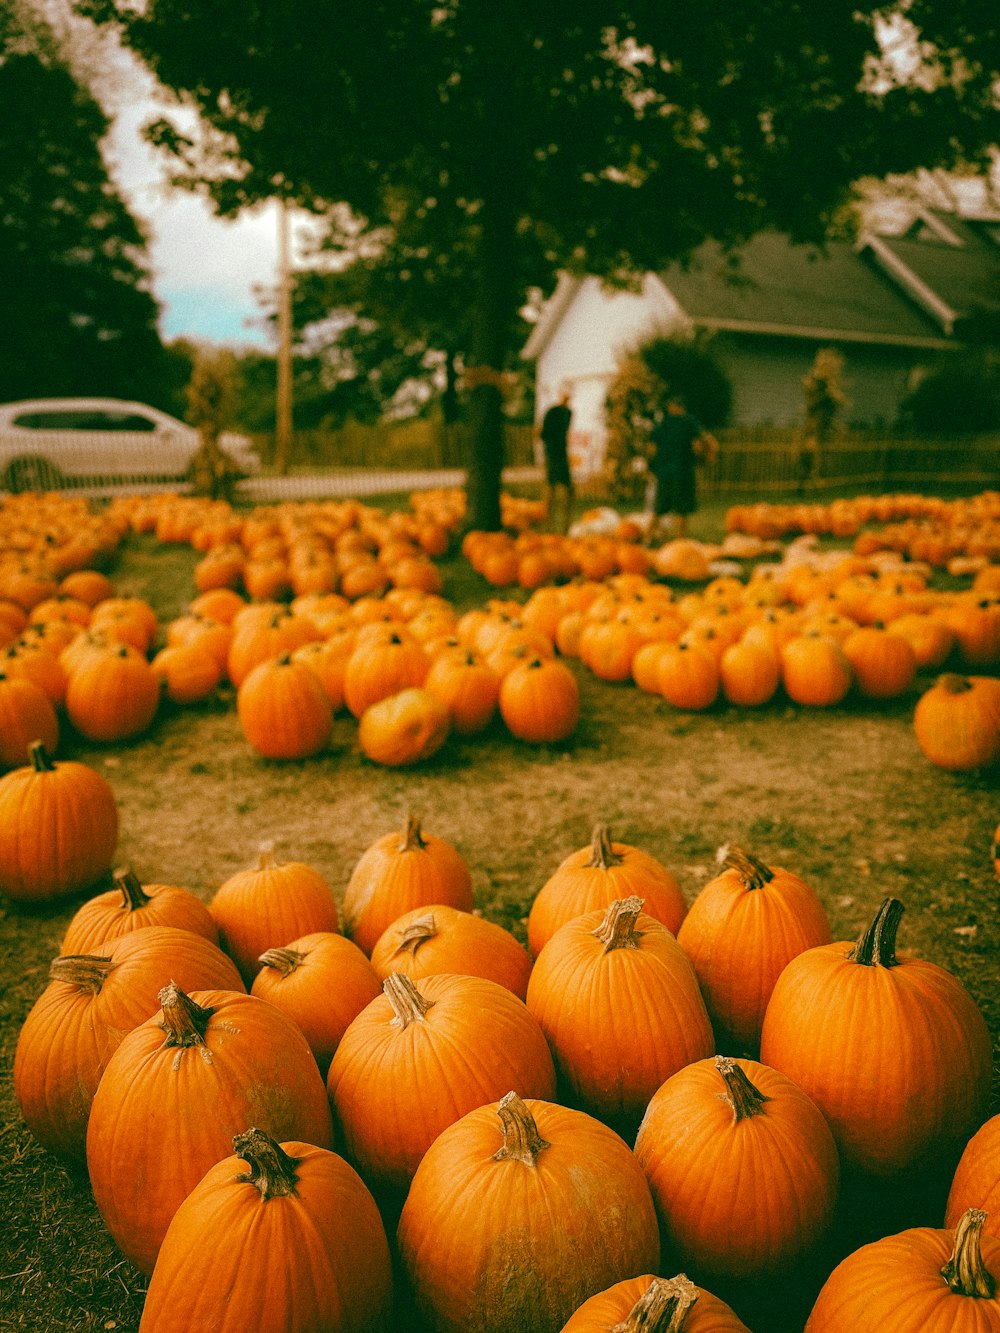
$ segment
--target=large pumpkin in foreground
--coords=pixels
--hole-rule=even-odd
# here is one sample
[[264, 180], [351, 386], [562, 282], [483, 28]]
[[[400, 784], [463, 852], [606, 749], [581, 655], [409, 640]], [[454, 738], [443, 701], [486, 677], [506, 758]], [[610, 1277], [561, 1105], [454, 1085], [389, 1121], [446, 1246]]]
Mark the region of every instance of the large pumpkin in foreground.
[[791, 961], [779, 977], [764, 1017], [760, 1061], [784, 1072], [820, 1107], [832, 1130], [845, 1166], [876, 1176], [892, 1176], [922, 1161], [955, 1159], [986, 1113], [991, 1083], [992, 1041], [983, 1016], [961, 982], [936, 964], [895, 952], [895, 937], [903, 910], [902, 902], [887, 898], [857, 943], [840, 942], [808, 950]]
[[333, 1152], [301, 1141], [281, 1142], [253, 1127], [233, 1139], [234, 1154], [213, 1165], [180, 1206], [167, 1231], [148, 1290], [140, 1326], [141, 1333], [247, 1333], [257, 1329], [273, 1333], [372, 1333], [385, 1327], [392, 1297], [391, 1263], [383, 1225], [373, 1198], [352, 1168]]
[[659, 1240], [653, 1202], [638, 1163], [620, 1136], [586, 1114], [544, 1101], [523, 1101], [512, 1091], [499, 1102], [473, 1110], [442, 1133], [433, 1143], [417, 1169], [398, 1224], [398, 1247], [420, 1311], [433, 1329], [446, 1333], [509, 1333], [513, 1330], [556, 1333], [584, 1299], [616, 1282], [659, 1266]]

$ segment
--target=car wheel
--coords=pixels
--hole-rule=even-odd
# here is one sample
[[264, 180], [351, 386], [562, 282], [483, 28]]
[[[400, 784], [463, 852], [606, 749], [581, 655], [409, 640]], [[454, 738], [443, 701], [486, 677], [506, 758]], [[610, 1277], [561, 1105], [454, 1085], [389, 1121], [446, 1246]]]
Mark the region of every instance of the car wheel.
[[31, 491], [45, 492], [59, 489], [63, 483], [63, 476], [59, 468], [47, 459], [39, 456], [17, 457], [9, 463], [3, 474], [3, 483], [6, 490], [13, 493], [21, 493]]

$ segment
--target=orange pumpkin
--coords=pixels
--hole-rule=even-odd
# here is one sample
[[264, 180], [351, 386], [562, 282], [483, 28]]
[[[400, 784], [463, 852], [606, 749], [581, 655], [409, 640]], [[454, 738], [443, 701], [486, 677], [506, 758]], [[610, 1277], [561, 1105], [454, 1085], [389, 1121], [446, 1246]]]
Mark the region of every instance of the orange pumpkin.
[[441, 904], [468, 912], [473, 906], [471, 873], [465, 860], [450, 843], [435, 835], [423, 832], [419, 818], [409, 815], [402, 830], [381, 836], [366, 849], [352, 870], [343, 898], [344, 928], [349, 937], [370, 955], [383, 932], [407, 911]]
[[318, 675], [304, 661], [293, 659], [287, 652], [258, 664], [247, 673], [237, 691], [237, 712], [244, 735], [254, 750], [265, 758], [275, 760], [301, 759], [320, 753], [326, 746], [331, 736], [333, 715], [331, 701]]
[[358, 731], [358, 743], [366, 757], [376, 763], [391, 767], [405, 767], [433, 757], [445, 743], [451, 731], [451, 715], [447, 707], [425, 689], [414, 686], [391, 695], [370, 706], [361, 716]]
[[682, 1273], [671, 1280], [646, 1274], [619, 1282], [586, 1300], [574, 1313], [564, 1326], [561, 1333], [608, 1333], [614, 1329], [624, 1333], [640, 1333], [645, 1329], [677, 1333], [749, 1333], [747, 1327], [724, 1301], [692, 1284]]
[[993, 1044], [985, 1022], [973, 999], [957, 979], [934, 963], [895, 953], [895, 937], [904, 906], [890, 897], [855, 944], [839, 942], [807, 950], [793, 959], [779, 976], [765, 1014], [761, 1037], [761, 1060], [788, 1075], [820, 1108], [832, 1128], [844, 1165], [873, 1176], [891, 1177], [926, 1160], [956, 1157], [988, 1106]]
[[966, 772], [992, 764], [1000, 755], [1000, 681], [991, 677], [969, 676], [946, 672], [919, 698], [914, 715], [914, 730], [920, 750], [932, 764], [950, 771]]
[[553, 659], [534, 657], [512, 669], [503, 679], [499, 694], [500, 713], [509, 731], [518, 739], [533, 743], [553, 743], [566, 739], [575, 730], [579, 717], [579, 692], [575, 677], [565, 664]]
[[383, 981], [383, 994], [366, 1007], [345, 1031], [330, 1066], [327, 1085], [338, 1128], [348, 1155], [370, 1186], [407, 1187], [426, 1151], [441, 1132], [467, 1112], [497, 1098], [496, 1088], [513, 1084], [544, 1098], [554, 1098], [556, 1084], [552, 1058], [541, 1028], [522, 1002], [504, 987], [483, 978], [443, 973], [416, 980], [395, 972]]
[[635, 896], [643, 899], [645, 911], [676, 934], [686, 912], [686, 904], [678, 883], [667, 867], [642, 850], [625, 843], [613, 842], [607, 825], [600, 823], [595, 826], [590, 844], [565, 858], [534, 899], [528, 916], [528, 946], [534, 957], [562, 925], [585, 912], [607, 908], [614, 901]]
[[151, 925], [172, 926], [198, 934], [218, 945], [218, 930], [208, 907], [188, 889], [178, 886], [154, 883], [143, 886], [132, 870], [123, 868], [114, 872], [115, 888], [90, 899], [79, 908], [69, 923], [60, 948], [60, 954], [95, 954], [109, 941]]
[[392, 1299], [392, 1268], [385, 1232], [376, 1204], [355, 1171], [335, 1153], [298, 1140], [281, 1143], [255, 1127], [232, 1138], [234, 1154], [213, 1165], [180, 1206], [166, 1232], [145, 1300], [141, 1323], [142, 1333], [176, 1333], [180, 1330], [211, 1329], [213, 1333], [239, 1333], [247, 1327], [247, 1311], [258, 1328], [324, 1329], [332, 1333], [376, 1333], [386, 1326]]
[[716, 1050], [711, 1024], [691, 965], [668, 928], [641, 912], [642, 900], [633, 896], [569, 920], [546, 943], [536, 959], [528, 986], [527, 1005], [539, 1022], [555, 1058], [561, 1088], [572, 1104], [595, 1115], [631, 1141], [653, 1092], [682, 1066], [711, 1055]]
[[476, 914], [443, 903], [416, 907], [398, 917], [377, 940], [371, 952], [371, 964], [379, 978], [384, 979], [393, 972], [401, 972], [415, 979], [444, 972], [483, 977], [504, 986], [521, 999], [525, 998], [532, 966], [530, 955], [514, 936], [498, 924]]
[[478, 1107], [449, 1127], [434, 1141], [418, 1167], [404, 1205], [397, 1233], [398, 1249], [420, 1313], [431, 1327], [557, 1333], [584, 1299], [621, 1280], [659, 1267], [659, 1243], [655, 1213], [647, 1184], [633, 1154], [617, 1134], [584, 1113], [543, 1101], [523, 1100], [512, 1091], [497, 1103]]

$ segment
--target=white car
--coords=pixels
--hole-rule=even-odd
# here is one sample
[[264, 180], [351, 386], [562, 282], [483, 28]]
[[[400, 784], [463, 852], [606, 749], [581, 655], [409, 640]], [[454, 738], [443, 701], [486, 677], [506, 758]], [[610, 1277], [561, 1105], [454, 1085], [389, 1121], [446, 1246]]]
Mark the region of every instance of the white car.
[[[0, 406], [0, 487], [6, 491], [49, 490], [91, 482], [99, 485], [176, 482], [184, 480], [192, 458], [200, 443], [199, 431], [163, 412], [141, 403], [105, 398], [61, 398], [15, 402]], [[261, 464], [248, 437], [224, 432], [218, 442], [241, 471], [253, 474]]]

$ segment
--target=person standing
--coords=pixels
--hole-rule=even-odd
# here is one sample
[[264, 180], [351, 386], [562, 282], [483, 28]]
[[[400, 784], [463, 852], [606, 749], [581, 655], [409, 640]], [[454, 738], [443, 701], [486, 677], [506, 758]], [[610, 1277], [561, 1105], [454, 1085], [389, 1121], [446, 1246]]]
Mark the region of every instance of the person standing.
[[572, 492], [572, 483], [568, 457], [568, 436], [572, 418], [569, 389], [564, 385], [556, 403], [549, 407], [542, 419], [539, 435], [544, 451], [545, 477], [543, 496], [548, 523], [554, 532], [566, 533], [569, 526]]
[[666, 410], [654, 426], [650, 436], [655, 452], [651, 463], [656, 485], [651, 535], [654, 539], [665, 537], [668, 520], [672, 537], [683, 537], [686, 533], [688, 516], [697, 510], [696, 466], [699, 461], [713, 462], [718, 454], [718, 442], [686, 408], [684, 400], [678, 395], [672, 395], [667, 401]]

